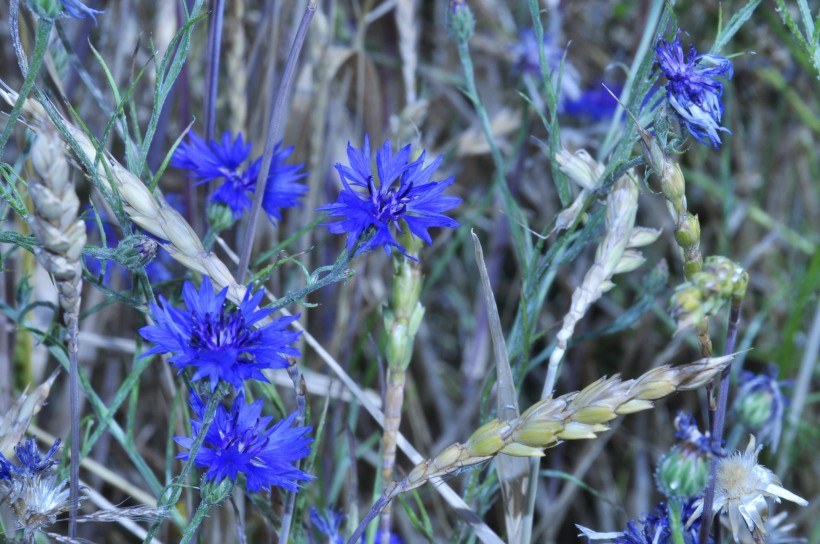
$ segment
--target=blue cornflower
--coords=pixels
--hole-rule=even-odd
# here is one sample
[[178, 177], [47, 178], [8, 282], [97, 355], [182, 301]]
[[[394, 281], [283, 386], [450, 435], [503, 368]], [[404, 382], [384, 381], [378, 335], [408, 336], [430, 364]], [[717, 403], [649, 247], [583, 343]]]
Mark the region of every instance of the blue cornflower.
[[[262, 415], [262, 398], [247, 406], [241, 391], [228, 411], [222, 404], [218, 406], [213, 422], [208, 429], [203, 443], [196, 455], [195, 462], [198, 467], [207, 467], [204, 478], [209, 481], [220, 481], [226, 478], [236, 481], [240, 472], [246, 476], [246, 486], [249, 493], [269, 491], [272, 486], [283, 488], [290, 491], [297, 491], [301, 486], [300, 482], [308, 481], [314, 478], [292, 464], [309, 454], [312, 438], [307, 435], [312, 431], [312, 427], [292, 427], [296, 412], [269, 427], [273, 417]], [[205, 414], [205, 404], [199, 396], [192, 392], [190, 405], [198, 421], [192, 420], [193, 437], [175, 436], [175, 441], [183, 447], [189, 449], [203, 428], [202, 420]], [[187, 460], [190, 453], [184, 452], [177, 455], [179, 459]]]
[[[241, 168], [249, 158], [252, 144], [245, 144], [241, 132], [233, 141], [231, 132], [225, 131], [220, 142], [214, 140], [207, 142], [191, 131], [188, 142], [181, 143], [174, 153], [171, 162], [172, 166], [191, 171], [191, 177], [198, 179], [201, 183], [221, 179], [225, 180], [211, 197], [212, 201], [226, 205], [230, 208], [235, 221], [252, 205], [251, 195], [255, 190], [262, 159], [258, 158], [246, 169]], [[263, 198], [262, 207], [270, 219], [281, 219], [280, 209], [293, 207], [299, 204], [298, 199], [304, 196], [308, 188], [297, 181], [307, 175], [301, 171], [303, 164], [289, 165], [283, 163], [293, 152], [293, 147], [281, 148], [281, 141], [275, 148]]]
[[694, 47], [690, 47], [688, 60], [684, 60], [683, 48], [679, 39], [680, 29], [671, 44], [661, 37], [656, 47], [658, 65], [668, 80], [667, 89], [668, 101], [690, 133], [700, 142], [707, 145], [707, 138], [716, 149], [721, 143], [718, 131], [730, 132], [727, 128], [720, 126], [723, 110], [721, 99], [723, 92], [723, 83], [715, 78], [720, 77], [731, 79], [733, 72], [732, 64], [728, 59], [719, 55], [709, 54], [698, 55]]
[[733, 409], [735, 414], [743, 425], [757, 436], [761, 442], [771, 445], [773, 451], [777, 448], [782, 428], [783, 418], [788, 400], [779, 388], [784, 385], [789, 385], [789, 381], [777, 381], [778, 367], [771, 365], [766, 374], [757, 375], [750, 372], [742, 372], [740, 379], [740, 383]]
[[46, 471], [59, 462], [57, 459], [51, 459], [59, 449], [61, 440], [58, 438], [44, 457], [41, 455], [34, 438], [22, 439], [14, 448], [15, 454], [21, 466], [17, 466], [9, 462], [1, 452], [0, 455], [0, 480], [5, 479], [10, 479], [14, 475], [34, 476]]
[[[399, 233], [403, 233], [402, 219], [412, 235], [420, 238], [428, 244], [433, 244], [427, 229], [431, 227], [443, 227], [456, 228], [460, 224], [441, 213], [454, 208], [461, 202], [461, 198], [440, 194], [455, 181], [452, 177], [443, 180], [428, 182], [442, 161], [441, 155], [424, 168], [425, 150], [416, 161], [409, 162], [411, 149], [409, 144], [393, 155], [389, 139], [376, 154], [377, 183], [372, 171], [369, 139], [366, 134], [362, 151], [357, 150], [349, 142], [347, 151], [350, 167], [336, 163], [343, 187], [336, 202], [316, 208], [332, 217], [341, 217], [342, 221], [326, 224], [330, 232], [337, 234], [348, 232], [347, 247], [350, 253], [357, 240], [372, 227], [375, 233], [359, 251], [369, 251], [382, 246], [389, 255], [394, 247], [404, 255], [415, 260], [396, 240], [390, 230], [391, 223]], [[399, 179], [399, 187], [394, 187], [395, 181]], [[357, 191], [354, 187], [361, 188], [365, 191]]]
[[298, 316], [284, 317], [257, 328], [253, 326], [268, 317], [273, 309], [257, 309], [263, 295], [262, 289], [251, 295], [250, 287], [238, 308], [228, 309], [225, 304], [227, 287], [216, 295], [210, 280], [206, 275], [198, 292], [191, 283], [186, 281], [183, 287], [183, 297], [188, 310], [173, 308], [164, 297], [160, 296], [162, 307], [152, 303], [151, 308], [156, 325], [142, 327], [139, 332], [146, 339], [157, 344], [142, 356], [171, 352], [170, 361], [181, 371], [190, 366], [196, 369], [191, 380], [209, 379], [212, 392], [221, 380], [241, 389], [245, 379], [268, 381], [260, 370], [288, 367], [286, 356], [299, 357], [299, 351], [290, 345], [301, 333], [287, 328]]
[[[650, 514], [646, 514], [628, 522], [626, 531], [603, 533], [591, 530], [583, 526], [577, 525], [581, 532], [580, 536], [584, 536], [590, 541], [606, 541], [612, 544], [666, 544], [672, 542], [672, 534], [669, 523], [669, 509], [667, 503], [660, 503]], [[683, 529], [683, 536], [685, 544], [698, 544], [699, 519], [690, 526]], [[683, 502], [681, 509], [680, 519], [684, 521], [694, 512], [694, 500]], [[707, 543], [712, 544], [713, 540], [710, 536]]]
[[594, 121], [598, 121], [611, 118], [614, 114], [618, 105], [616, 98], [611, 95], [610, 91], [616, 95], [620, 95], [621, 89], [618, 85], [611, 86], [609, 91], [605, 88], [603, 84], [599, 84], [586, 91], [583, 91], [578, 98], [566, 100], [563, 105], [563, 113], [577, 117], [585, 117]]
[[91, 9], [80, 1], [76, 0], [61, 0], [62, 6], [67, 16], [77, 19], [91, 18], [97, 24], [96, 15], [104, 12], [103, 11]]
[[312, 527], [324, 536], [326, 541], [332, 544], [344, 544], [345, 539], [340, 532], [341, 524], [345, 517], [344, 515], [328, 508], [321, 513], [316, 507], [310, 507], [309, 512], [310, 522]]

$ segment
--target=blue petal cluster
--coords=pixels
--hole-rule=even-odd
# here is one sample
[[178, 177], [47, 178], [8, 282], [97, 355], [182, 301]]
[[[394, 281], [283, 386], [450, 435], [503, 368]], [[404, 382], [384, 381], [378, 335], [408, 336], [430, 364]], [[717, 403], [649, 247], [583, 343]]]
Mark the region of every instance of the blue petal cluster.
[[323, 540], [331, 544], [344, 544], [345, 540], [340, 531], [341, 524], [345, 517], [344, 515], [329, 508], [321, 512], [316, 507], [311, 507], [309, 511], [309, 515], [311, 526], [325, 537]]
[[104, 12], [103, 11], [91, 9], [80, 1], [76, 0], [61, 0], [62, 6], [66, 15], [72, 18], [79, 19], [90, 18], [96, 23], [96, 15]]
[[20, 441], [14, 448], [15, 454], [20, 464], [20, 467], [13, 464], [0, 452], [0, 480], [6, 479], [10, 479], [15, 475], [25, 476], [30, 477], [45, 472], [58, 463], [59, 459], [53, 459], [60, 446], [61, 440], [58, 438], [54, 443], [45, 456], [41, 455], [34, 438], [28, 438]]
[[[247, 169], [241, 168], [250, 156], [252, 144], [245, 144], [241, 132], [233, 141], [231, 132], [226, 131], [219, 142], [215, 140], [208, 142], [191, 131], [189, 141], [181, 143], [172, 156], [171, 166], [191, 171], [191, 176], [202, 183], [221, 179], [225, 180], [212, 195], [212, 201], [224, 204], [231, 209], [235, 221], [253, 204], [250, 195], [254, 193], [261, 168], [261, 158], [255, 159]], [[282, 218], [280, 210], [296, 206], [307, 191], [307, 187], [297, 181], [305, 176], [302, 164], [292, 165], [283, 163], [293, 152], [293, 147], [281, 148], [281, 141], [275, 148], [262, 203], [262, 207], [271, 220]]]
[[[651, 512], [628, 522], [626, 531], [618, 533], [601, 533], [579, 526], [582, 532], [581, 536], [586, 537], [588, 541], [605, 541], [615, 544], [664, 544], [673, 542], [672, 533], [669, 523], [669, 508], [667, 504], [662, 502]], [[693, 524], [683, 530], [683, 539], [685, 544], [698, 544], [698, 533], [700, 526], [700, 519], [696, 519]], [[694, 513], [694, 499], [682, 503], [680, 519], [684, 522]], [[710, 536], [707, 544], [713, 544], [713, 540]]]
[[216, 295], [209, 277], [205, 277], [198, 292], [189, 281], [183, 285], [183, 298], [187, 308], [183, 310], [172, 307], [165, 298], [160, 296], [161, 305], [151, 304], [155, 324], [140, 329], [141, 336], [157, 345], [147, 351], [143, 356], [171, 352], [170, 361], [181, 371], [188, 367], [196, 369], [191, 380], [209, 378], [211, 391], [215, 390], [220, 380], [230, 384], [237, 389], [241, 389], [246, 379], [267, 380], [260, 370], [287, 367], [289, 363], [284, 356], [299, 357], [299, 351], [291, 345], [301, 333], [287, 328], [299, 315], [279, 319], [258, 328], [253, 326], [269, 316], [271, 309], [257, 309], [263, 295], [262, 289], [252, 295], [249, 288], [240, 306], [230, 310], [226, 305], [227, 287]]
[[409, 144], [393, 155], [389, 139], [376, 154], [376, 178], [372, 172], [370, 142], [366, 135], [361, 152], [348, 143], [349, 166], [336, 163], [343, 187], [336, 202], [316, 208], [332, 217], [342, 218], [341, 222], [327, 223], [328, 230], [335, 234], [348, 233], [347, 242], [348, 252], [352, 252], [356, 241], [369, 229], [374, 229], [374, 234], [358, 252], [370, 251], [380, 246], [390, 255], [392, 247], [413, 260], [396, 240], [391, 230], [391, 225], [401, 234], [404, 223], [413, 235], [432, 245], [432, 240], [426, 229], [433, 227], [455, 228], [459, 226], [457, 222], [443, 214], [459, 205], [461, 198], [441, 194], [455, 181], [453, 177], [438, 181], [429, 181], [442, 160], [441, 155], [425, 167], [426, 150], [416, 161], [410, 161], [411, 148]]
[[[252, 493], [267, 491], [272, 487], [280, 487], [290, 491], [297, 491], [303, 482], [311, 480], [312, 476], [295, 467], [293, 463], [309, 454], [312, 440], [308, 435], [312, 427], [294, 427], [295, 413], [271, 426], [272, 416], [262, 416], [262, 399], [246, 406], [244, 393], [239, 393], [229, 410], [219, 404], [214, 420], [206, 432], [203, 444], [198, 451], [194, 461], [198, 467], [206, 467], [205, 480], [221, 481], [226, 478], [236, 481], [240, 473], [245, 474], [247, 490]], [[206, 403], [195, 393], [191, 393], [191, 407], [198, 420], [192, 420], [193, 437], [175, 436], [176, 442], [189, 450], [202, 429]], [[190, 452], [183, 452], [176, 456], [187, 461]]]
[[721, 99], [723, 92], [723, 83], [715, 78], [720, 77], [731, 79], [733, 72], [732, 64], [727, 58], [712, 54], [698, 55], [694, 47], [690, 47], [688, 60], [684, 60], [683, 48], [679, 39], [680, 29], [671, 44], [661, 37], [656, 47], [657, 57], [657, 64], [668, 80], [667, 89], [668, 101], [690, 133], [701, 143], [708, 145], [707, 140], [717, 149], [721, 143], [719, 131], [731, 133], [727, 128], [720, 126], [723, 110]]

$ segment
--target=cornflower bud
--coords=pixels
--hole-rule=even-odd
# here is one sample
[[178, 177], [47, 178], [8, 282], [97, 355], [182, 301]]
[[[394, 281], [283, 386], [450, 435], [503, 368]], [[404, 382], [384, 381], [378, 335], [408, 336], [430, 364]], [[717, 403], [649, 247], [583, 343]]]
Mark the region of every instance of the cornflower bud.
[[450, 0], [445, 21], [448, 32], [453, 40], [458, 44], [466, 44], [471, 38], [473, 34], [475, 26], [475, 19], [470, 9], [465, 0]]
[[119, 244], [115, 253], [115, 260], [127, 268], [132, 271], [139, 271], [156, 257], [158, 245], [156, 241], [144, 235], [132, 235], [123, 239]]
[[676, 436], [681, 441], [663, 455], [659, 462], [656, 474], [656, 478], [659, 489], [669, 498], [682, 499], [691, 499], [702, 495], [708, 481], [711, 459], [713, 455], [709, 433], [704, 434], [700, 432], [691, 415], [682, 412], [675, 418]]

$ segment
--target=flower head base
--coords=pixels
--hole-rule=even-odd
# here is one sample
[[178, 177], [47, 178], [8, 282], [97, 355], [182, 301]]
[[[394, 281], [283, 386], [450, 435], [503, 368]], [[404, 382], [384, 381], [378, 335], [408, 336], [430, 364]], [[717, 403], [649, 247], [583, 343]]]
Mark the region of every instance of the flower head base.
[[[207, 142], [192, 132], [189, 137], [189, 142], [182, 142], [172, 156], [171, 166], [189, 170], [193, 178], [199, 179], [201, 183], [221, 179], [225, 180], [212, 195], [212, 201], [223, 204], [231, 209], [234, 220], [238, 219], [252, 204], [250, 196], [255, 190], [261, 167], [261, 158], [256, 159], [246, 170], [241, 167], [250, 157], [251, 144], [245, 144], [241, 133], [233, 141], [231, 133], [226, 131], [222, 136], [221, 143], [214, 140]], [[304, 166], [283, 164], [293, 151], [292, 147], [281, 149], [281, 142], [275, 147], [262, 204], [263, 209], [271, 220], [282, 218], [280, 210], [298, 205], [298, 199], [304, 196], [307, 191], [307, 187], [296, 181], [307, 175], [299, 170]]]
[[737, 393], [736, 400], [734, 406], [734, 412], [740, 421], [746, 428], [755, 433], [762, 443], [769, 444], [775, 451], [778, 446], [787, 400], [779, 388], [785, 383], [777, 381], [777, 367], [772, 366], [767, 374], [756, 375], [750, 372], [742, 372], [741, 377], [741, 385]]
[[[767, 530], [765, 522], [769, 514], [769, 500], [779, 502], [781, 498], [806, 506], [809, 502], [783, 488], [779, 478], [770, 470], [756, 463], [762, 446], [756, 447], [756, 438], [752, 435], [745, 453], [735, 452], [718, 461], [716, 476], [716, 486], [714, 502], [714, 511], [727, 513], [735, 542], [739, 542], [739, 522], [741, 518], [750, 532], [758, 531], [765, 536]], [[699, 499], [695, 510], [687, 522], [687, 526], [699, 518], [703, 510], [703, 501]]]
[[[281, 487], [290, 491], [297, 491], [301, 486], [299, 482], [309, 481], [312, 477], [291, 464], [310, 453], [311, 437], [307, 436], [312, 427], [293, 427], [295, 413], [269, 427], [272, 417], [262, 415], [262, 399], [246, 406], [244, 393], [240, 393], [229, 410], [222, 405], [218, 406], [213, 422], [208, 429], [203, 443], [196, 456], [195, 462], [198, 467], [207, 467], [204, 477], [207, 481], [220, 481], [226, 478], [236, 481], [240, 473], [245, 474], [248, 493], [269, 492], [271, 487]], [[189, 449], [202, 429], [205, 405], [195, 392], [191, 395], [191, 407], [199, 421], [192, 421], [193, 437], [174, 437], [178, 444]], [[188, 452], [183, 452], [176, 457], [187, 460], [189, 456]]]
[[[327, 224], [329, 231], [335, 234], [348, 233], [347, 244], [348, 252], [352, 252], [357, 240], [371, 228], [376, 231], [358, 252], [370, 251], [382, 245], [389, 255], [393, 247], [404, 255], [415, 260], [397, 241], [391, 231], [391, 225], [401, 234], [406, 225], [411, 235], [433, 244], [427, 229], [431, 227], [457, 228], [460, 224], [442, 213], [454, 208], [461, 202], [460, 198], [441, 194], [454, 181], [452, 177], [438, 181], [428, 181], [442, 161], [440, 156], [424, 168], [425, 150], [416, 161], [410, 162], [410, 145], [406, 146], [393, 155], [389, 139], [376, 154], [377, 183], [372, 171], [369, 139], [366, 135], [362, 152], [348, 144], [349, 167], [338, 163], [336, 167], [342, 180], [343, 188], [336, 202], [316, 209], [327, 212], [332, 217], [342, 217], [342, 221]], [[398, 187], [394, 186], [396, 180], [400, 181]]]
[[220, 380], [241, 389], [246, 379], [268, 381], [262, 373], [263, 369], [286, 368], [289, 364], [285, 356], [299, 357], [299, 351], [289, 345], [299, 337], [300, 332], [288, 330], [288, 325], [299, 316], [281, 318], [258, 328], [253, 326], [268, 317], [272, 310], [257, 309], [263, 295], [261, 289], [252, 295], [249, 288], [240, 306], [232, 310], [226, 307], [227, 287], [215, 295], [210, 278], [205, 277], [198, 292], [189, 281], [182, 288], [187, 311], [174, 308], [160, 295], [162, 306], [151, 304], [156, 325], [143, 327], [140, 332], [143, 337], [157, 344], [142, 356], [171, 352], [170, 361], [181, 371], [190, 366], [196, 369], [191, 380], [209, 379], [211, 391], [215, 390]]
[[680, 29], [671, 45], [661, 37], [656, 47], [658, 65], [668, 80], [667, 89], [667, 98], [683, 124], [696, 139], [707, 146], [707, 140], [717, 149], [721, 143], [719, 131], [731, 133], [727, 128], [720, 126], [723, 110], [721, 100], [724, 84], [715, 78], [720, 77], [730, 79], [733, 74], [732, 64], [727, 58], [718, 55], [710, 54], [698, 55], [693, 45], [690, 49], [688, 60], [684, 60], [683, 48], [679, 39]]
[[710, 465], [713, 456], [720, 453], [713, 451], [710, 435], [700, 433], [691, 415], [682, 411], [675, 419], [676, 436], [681, 441], [661, 457], [658, 464], [656, 479], [660, 489], [668, 498], [685, 499], [694, 499], [702, 494], [708, 481]]

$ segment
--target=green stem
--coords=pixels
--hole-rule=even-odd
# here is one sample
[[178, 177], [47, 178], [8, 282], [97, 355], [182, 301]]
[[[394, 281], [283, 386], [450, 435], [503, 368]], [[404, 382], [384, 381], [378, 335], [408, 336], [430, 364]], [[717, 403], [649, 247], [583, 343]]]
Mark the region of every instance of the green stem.
[[191, 522], [187, 525], [180, 541], [180, 544], [186, 544], [192, 541], [192, 540], [196, 535], [199, 527], [213, 505], [208, 502], [203, 500], [200, 503]]
[[49, 38], [53, 25], [51, 20], [41, 18], [38, 20], [36, 33], [34, 54], [28, 72], [24, 74], [25, 78], [17, 100], [8, 118], [7, 123], [0, 137], [0, 159], [2, 157], [5, 146], [9, 138], [22, 111], [23, 106], [29, 94], [33, 88], [45, 55], [47, 49]]
[[683, 534], [683, 529], [681, 516], [682, 512], [682, 506], [680, 500], [671, 497], [668, 502], [668, 511], [669, 525], [673, 544], [685, 544], [685, 540]]
[[176, 481], [180, 483], [172, 482], [165, 486], [160, 496], [157, 507], [161, 513], [159, 518], [153, 523], [143, 543], [149, 544], [167, 515], [161, 512], [168, 512], [171, 506], [177, 503], [182, 493], [183, 484], [195, 464], [194, 462], [199, 449], [204, 441], [208, 430], [214, 419], [217, 407], [227, 393], [221, 386], [211, 396], [208, 401], [202, 422], [202, 426], [188, 453], [189, 457]]

